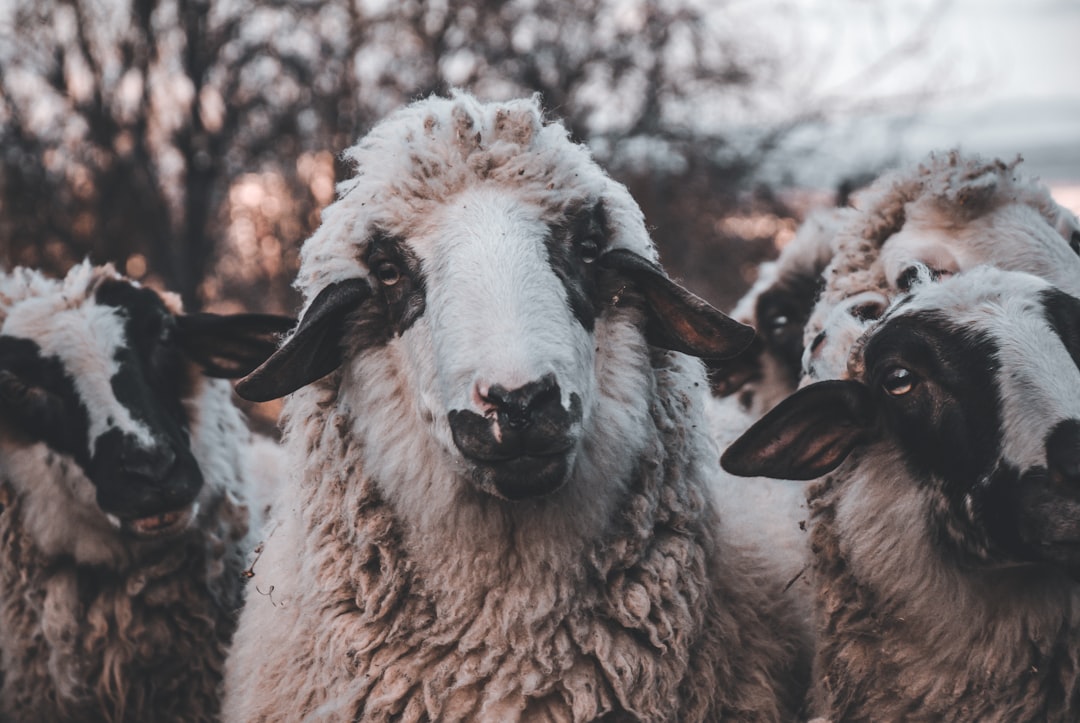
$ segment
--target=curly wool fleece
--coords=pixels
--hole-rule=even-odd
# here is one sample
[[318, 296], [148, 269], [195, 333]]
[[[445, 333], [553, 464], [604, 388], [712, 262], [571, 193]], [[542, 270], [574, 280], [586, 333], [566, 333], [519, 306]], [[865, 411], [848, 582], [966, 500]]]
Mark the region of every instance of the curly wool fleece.
[[[612, 306], [596, 323], [596, 372], [605, 418], [585, 441], [575, 476], [553, 496], [513, 504], [475, 492], [421, 417], [408, 379], [432, 361], [405, 357], [394, 343], [359, 353], [346, 371], [364, 384], [344, 386], [342, 369], [295, 393], [285, 402], [284, 441], [298, 466], [297, 483], [280, 498], [278, 522], [257, 565], [226, 674], [225, 714], [228, 720], [563, 720], [780, 720], [789, 716], [791, 699], [800, 697], [793, 642], [776, 593], [756, 578], [749, 560], [723, 544], [719, 518], [706, 488], [717, 467], [717, 451], [705, 433], [701, 409], [706, 383], [699, 361], [645, 345], [636, 311]], [[603, 199], [614, 233], [612, 244], [655, 258], [640, 212], [624, 188], [610, 180], [558, 124], [543, 124], [536, 100], [484, 105], [459, 95], [417, 103], [384, 121], [350, 153], [359, 168], [304, 249], [299, 285], [311, 299], [324, 285], [358, 273], [356, 241], [371, 225], [408, 239], [425, 220], [425, 210], [469, 184], [502, 183], [554, 218], [582, 195]]]

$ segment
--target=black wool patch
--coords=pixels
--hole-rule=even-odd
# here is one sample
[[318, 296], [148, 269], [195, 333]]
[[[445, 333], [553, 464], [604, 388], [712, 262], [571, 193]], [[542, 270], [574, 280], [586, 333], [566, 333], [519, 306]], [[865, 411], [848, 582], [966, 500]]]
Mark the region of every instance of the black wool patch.
[[597, 313], [598, 285], [593, 264], [603, 252], [608, 243], [610, 232], [606, 212], [601, 201], [572, 207], [560, 222], [553, 224], [545, 241], [550, 266], [565, 288], [571, 311], [583, 328], [590, 332], [594, 329]]
[[[999, 366], [997, 346], [988, 336], [960, 331], [940, 312], [921, 312], [897, 317], [885, 325], [869, 342], [865, 353], [869, 385], [882, 400], [884, 416], [903, 446], [906, 458], [919, 473], [931, 475], [942, 481], [952, 509], [962, 509], [963, 500], [980, 478], [989, 473], [997, 463], [1001, 441], [1001, 402], [996, 377]], [[912, 390], [899, 395], [889, 393], [884, 385], [887, 375], [900, 366], [912, 375]]]
[[801, 365], [804, 348], [802, 341], [806, 324], [815, 301], [823, 286], [824, 280], [820, 274], [810, 276], [791, 274], [783, 277], [759, 296], [755, 306], [755, 325], [766, 349], [780, 362], [790, 384], [796, 385], [801, 377]]
[[43, 442], [55, 451], [71, 456], [86, 470], [91, 460], [88, 446], [89, 422], [88, 410], [77, 393], [73, 378], [68, 374], [60, 360], [53, 356], [44, 356], [38, 344], [29, 339], [0, 335], [0, 415], [13, 434], [21, 436], [30, 442]]

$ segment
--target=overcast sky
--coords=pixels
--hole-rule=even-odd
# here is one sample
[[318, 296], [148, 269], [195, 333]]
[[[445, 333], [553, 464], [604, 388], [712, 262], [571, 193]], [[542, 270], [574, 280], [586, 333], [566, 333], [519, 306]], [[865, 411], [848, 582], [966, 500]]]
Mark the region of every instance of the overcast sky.
[[[805, 88], [805, 98], [894, 98], [886, 113], [834, 128], [821, 137], [801, 136], [795, 141], [821, 148], [822, 157], [806, 168], [806, 183], [831, 183], [836, 176], [878, 157], [883, 164], [922, 156], [932, 149], [954, 146], [1007, 159], [1023, 154], [1027, 172], [1050, 182], [1080, 182], [1080, 0], [902, 0], [875, 2], [855, 0], [791, 0], [778, 6], [793, 28], [810, 28], [809, 33], [791, 30], [791, 50], [808, 58], [793, 74], [793, 88]], [[901, 62], [881, 63], [889, 72], [865, 72], [881, 55], [883, 48], [905, 45], [918, 38], [923, 41]], [[908, 102], [908, 92], [931, 89], [923, 98], [917, 91]]]

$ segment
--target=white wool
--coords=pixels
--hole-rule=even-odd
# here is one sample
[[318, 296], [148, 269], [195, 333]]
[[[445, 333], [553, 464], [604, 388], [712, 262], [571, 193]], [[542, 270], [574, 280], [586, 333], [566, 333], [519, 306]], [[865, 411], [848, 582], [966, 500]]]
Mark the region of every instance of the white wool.
[[[848, 219], [837, 234], [837, 252], [824, 273], [825, 287], [804, 332], [806, 381], [844, 377], [853, 335], [851, 318], [837, 307], [853, 308], [850, 298], [870, 291], [890, 300], [902, 292], [897, 283], [908, 268], [921, 264], [942, 275], [959, 273], [983, 264], [1039, 275], [1070, 294], [1080, 294], [1080, 258], [1069, 244], [1078, 222], [1075, 215], [1054, 201], [1045, 185], [1019, 173], [1020, 158], [1009, 164], [954, 150], [930, 155], [926, 161], [882, 175], [858, 197], [859, 212]], [[855, 332], [868, 320], [855, 320]]]
[[[284, 410], [285, 445], [297, 471], [274, 506], [276, 524], [256, 565], [226, 676], [227, 719], [591, 720], [612, 712], [649, 720], [720, 715], [773, 718], [788, 704], [776, 671], [790, 663], [794, 641], [784, 638], [787, 622], [739, 552], [716, 545], [718, 519], [706, 485], [717, 470], [716, 448], [705, 434], [703, 369], [697, 360], [647, 345], [633, 289], [616, 289], [597, 309], [592, 330], [575, 318], [569, 293], [544, 250], [551, 228], [580, 205], [602, 202], [608, 246], [657, 261], [640, 211], [625, 188], [611, 180], [557, 123], [544, 123], [536, 99], [484, 104], [461, 93], [420, 101], [388, 117], [345, 154], [357, 167], [304, 247], [297, 285], [309, 303], [332, 282], [377, 278], [366, 259], [379, 233], [397, 239], [422, 269], [424, 312], [386, 340], [362, 346], [359, 322], [343, 331], [341, 368], [290, 395]], [[545, 495], [510, 503], [474, 486], [468, 462], [455, 445], [449, 412], [482, 410], [487, 385], [516, 386], [550, 373], [558, 378], [561, 409], [582, 405], [565, 485]]]

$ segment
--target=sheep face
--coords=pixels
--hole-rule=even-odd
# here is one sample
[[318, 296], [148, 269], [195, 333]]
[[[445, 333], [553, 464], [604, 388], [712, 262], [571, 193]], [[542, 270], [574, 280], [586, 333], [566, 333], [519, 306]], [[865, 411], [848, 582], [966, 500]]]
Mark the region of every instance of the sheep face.
[[900, 478], [925, 488], [925, 522], [931, 538], [946, 542], [952, 552], [984, 564], [1057, 563], [1080, 575], [1080, 300], [1028, 275], [981, 269], [923, 288], [897, 303], [859, 346], [858, 379], [819, 382], [802, 388], [755, 425], [723, 455], [724, 468], [735, 473], [810, 480], [835, 469], [855, 450], [860, 450], [841, 478], [876, 473], [871, 469], [885, 448], [896, 449], [912, 474]]
[[[189, 523], [204, 479], [189, 445], [190, 408], [185, 403], [195, 396], [202, 380], [193, 358], [197, 357], [223, 375], [243, 374], [269, 354], [274, 345], [273, 333], [287, 329], [287, 321], [255, 317], [271, 323], [257, 351], [244, 361], [229, 352], [230, 344], [243, 344], [244, 325], [208, 315], [185, 317], [170, 309], [165, 298], [150, 290], [135, 286], [108, 270], [82, 266], [76, 267], [65, 282], [50, 282], [30, 273], [3, 279], [0, 336], [0, 440], [8, 478], [35, 502], [52, 509], [40, 519], [85, 520], [96, 527], [119, 527], [132, 538], [156, 539], [182, 531]], [[219, 351], [207, 349], [219, 334], [223, 339]], [[65, 519], [54, 510], [65, 509]]]
[[[864, 300], [868, 294], [889, 300], [905, 293], [925, 268], [937, 280], [983, 265], [1038, 275], [1070, 294], [1080, 296], [1080, 244], [1073, 240], [1073, 214], [1053, 203], [1048, 194], [1033, 200], [1030, 187], [1019, 189], [1014, 180], [1006, 178], [1003, 164], [973, 175], [960, 184], [964, 191], [942, 192], [929, 179], [916, 197], [897, 207], [897, 228], [872, 244], [865, 239], [866, 227], [878, 222], [883, 210], [873, 207], [843, 230], [848, 254], [859, 248], [857, 268], [850, 267], [854, 260], [843, 253], [826, 272], [827, 284], [805, 327], [803, 373], [810, 380], [844, 378], [852, 338], [885, 309], [879, 300], [869, 307]], [[886, 188], [892, 182], [887, 175], [880, 184]]]
[[[647, 418], [647, 400], [632, 395], [640, 408], [629, 409], [612, 395], [625, 388], [648, 390], [649, 351], [646, 343], [699, 355], [727, 356], [746, 346], [752, 333], [671, 282], [654, 264], [628, 250], [611, 248], [612, 232], [602, 200], [578, 198], [556, 219], [504, 189], [488, 186], [467, 190], [431, 213], [417, 234], [406, 240], [375, 232], [360, 255], [371, 275], [330, 286], [311, 302], [296, 334], [263, 366], [237, 388], [241, 394], [258, 400], [291, 391], [347, 361], [340, 393], [357, 409], [386, 408], [402, 397], [413, 398], [418, 418], [405, 423], [421, 426], [480, 492], [511, 501], [550, 495], [572, 477], [586, 436], [597, 437], [599, 423], [617, 431], [629, 459]], [[386, 369], [398, 369], [405, 385], [386, 397]], [[388, 448], [380, 430], [369, 430], [373, 448]]]
[[708, 363], [710, 385], [715, 396], [725, 397], [738, 393], [738, 403], [756, 418], [796, 389], [802, 375], [803, 333], [811, 312], [824, 284], [822, 273], [833, 257], [836, 234], [841, 225], [856, 213], [850, 208], [817, 209], [809, 215], [794, 238], [782, 250], [777, 261], [759, 265], [759, 278], [732, 312], [733, 318], [753, 324], [758, 333], [751, 348], [731, 361]]

